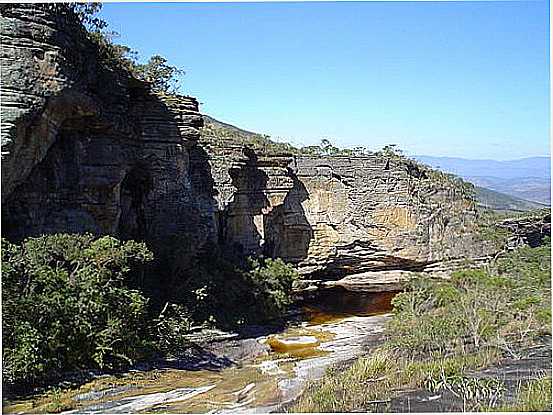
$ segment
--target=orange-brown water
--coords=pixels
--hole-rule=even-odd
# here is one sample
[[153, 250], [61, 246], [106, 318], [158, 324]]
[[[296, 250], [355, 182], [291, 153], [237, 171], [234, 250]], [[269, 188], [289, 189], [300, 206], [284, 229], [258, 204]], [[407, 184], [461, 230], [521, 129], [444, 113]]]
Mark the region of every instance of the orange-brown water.
[[[387, 313], [392, 309], [391, 302], [396, 292], [378, 293], [353, 293], [340, 289], [332, 289], [321, 293], [314, 301], [305, 304], [303, 324], [292, 324], [282, 332], [258, 341], [264, 341], [273, 347], [273, 352], [249, 362], [215, 372], [206, 370], [190, 371], [172, 369], [130, 373], [120, 378], [101, 378], [75, 389], [65, 391], [62, 395], [62, 400], [70, 403], [69, 408], [81, 410], [98, 404], [96, 410], [102, 412], [102, 404], [109, 408], [109, 402], [140, 396], [153, 396], [160, 393], [168, 393], [179, 388], [191, 388], [214, 387], [194, 397], [172, 402], [153, 404], [144, 408], [137, 406], [128, 412], [204, 413], [211, 411], [224, 410], [231, 411], [240, 408], [263, 408], [280, 403], [283, 398], [279, 382], [296, 377], [295, 368], [298, 362], [306, 362], [332, 355], [332, 351], [319, 349], [319, 345], [335, 342], [335, 333], [329, 326], [345, 326], [348, 317], [359, 316], [372, 316]], [[15, 402], [4, 402], [3, 413], [35, 413], [52, 412], [52, 404], [61, 399], [52, 395], [48, 395]], [[77, 395], [91, 391], [109, 389], [111, 384], [115, 386], [133, 386], [125, 392], [87, 401], [76, 400]], [[261, 370], [261, 366], [271, 364], [278, 371], [274, 373]], [[242, 396], [240, 390], [248, 391], [253, 385], [253, 389]], [[305, 344], [301, 344], [301, 337], [306, 338]], [[289, 341], [296, 338], [296, 345]]]
[[309, 301], [304, 307], [306, 319], [309, 323], [316, 325], [340, 320], [346, 317], [355, 316], [367, 316], [387, 313], [392, 310], [392, 300], [398, 292], [367, 293], [351, 292], [341, 288], [336, 288], [323, 291], [315, 298]]

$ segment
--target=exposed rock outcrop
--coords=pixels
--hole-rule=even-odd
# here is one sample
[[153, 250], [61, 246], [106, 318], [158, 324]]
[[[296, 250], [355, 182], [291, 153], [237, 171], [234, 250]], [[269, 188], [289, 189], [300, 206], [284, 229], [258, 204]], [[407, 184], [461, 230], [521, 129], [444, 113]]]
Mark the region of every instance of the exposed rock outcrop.
[[[316, 279], [338, 279], [347, 275], [379, 270], [420, 270], [449, 261], [484, 256], [493, 249], [475, 237], [476, 208], [459, 185], [408, 160], [388, 154], [330, 157], [300, 156], [286, 152], [287, 145], [276, 146], [278, 151], [248, 148], [231, 137], [208, 131], [200, 137], [202, 121], [195, 98], [157, 94], [125, 71], [105, 64], [79, 24], [70, 18], [34, 5], [2, 5], [2, 215], [3, 235], [11, 239], [56, 232], [91, 232], [147, 241], [157, 253], [172, 244], [178, 245], [181, 264], [191, 264], [195, 254], [211, 240], [245, 255], [260, 254], [282, 258], [297, 265], [301, 272]], [[257, 135], [239, 129], [255, 142]]]
[[65, 232], [89, 232], [150, 241], [153, 245], [165, 243], [172, 236], [185, 236], [193, 241], [192, 246], [201, 245], [211, 234], [212, 224], [202, 222], [201, 207], [197, 201], [197, 189], [192, 187], [189, 151], [197, 142], [202, 121], [195, 98], [166, 96], [152, 93], [148, 85], [129, 76], [124, 70], [101, 63], [97, 49], [74, 19], [35, 5], [2, 5], [2, 215], [3, 235], [15, 239], [46, 233]]
[[551, 237], [551, 216], [549, 210], [543, 210], [536, 214], [519, 216], [521, 217], [505, 219], [499, 222], [497, 226], [510, 232], [511, 236], [508, 242], [508, 246], [513, 247], [524, 244], [534, 247], [541, 245], [545, 237]]
[[302, 273], [327, 279], [372, 270], [421, 270], [434, 264], [457, 259], [480, 257], [492, 252], [492, 247], [476, 237], [476, 207], [457, 183], [421, 167], [404, 158], [384, 155], [324, 157], [265, 152], [265, 156], [256, 156], [253, 150], [243, 151], [243, 146], [230, 145], [233, 130], [208, 127], [200, 141], [208, 153], [219, 205], [221, 230], [225, 242], [237, 244], [247, 253], [258, 253], [281, 258], [296, 264]]

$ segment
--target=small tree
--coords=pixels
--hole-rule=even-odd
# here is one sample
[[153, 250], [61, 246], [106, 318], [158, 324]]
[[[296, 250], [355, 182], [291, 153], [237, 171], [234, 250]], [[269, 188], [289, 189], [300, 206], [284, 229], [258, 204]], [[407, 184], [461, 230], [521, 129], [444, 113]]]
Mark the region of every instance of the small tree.
[[340, 149], [332, 144], [330, 140], [325, 138], [321, 140], [321, 144], [320, 146], [324, 155], [335, 155], [340, 153]]
[[72, 2], [67, 5], [72, 11], [85, 26], [90, 29], [95, 30], [101, 30], [107, 27], [107, 22], [100, 18], [96, 16], [102, 8], [103, 4], [99, 2], [85, 2], [81, 3], [77, 2]]
[[365, 147], [361, 146], [355, 146], [353, 150], [353, 154], [356, 155], [361, 156], [367, 154], [367, 150]]
[[321, 148], [318, 146], [305, 146], [300, 149], [301, 154], [310, 155], [320, 155], [322, 152]]
[[48, 2], [40, 5], [40, 7], [57, 12], [61, 14], [68, 14], [72, 15], [89, 30], [94, 31], [99, 31], [107, 27], [107, 22], [101, 19], [97, 16], [103, 5], [101, 2], [68, 2], [64, 3], [58, 2]]
[[382, 149], [382, 153], [387, 156], [396, 157], [402, 156], [403, 154], [402, 150], [399, 148], [397, 144], [387, 144], [389, 145], [385, 145]]
[[159, 55], [153, 55], [146, 64], [136, 66], [135, 73], [139, 78], [151, 84], [153, 89], [160, 92], [169, 93], [174, 93], [178, 91], [179, 85], [179, 81], [177, 77], [184, 74], [184, 71], [174, 66], [167, 64], [167, 60], [163, 57]]
[[154, 90], [166, 93], [176, 93], [179, 87], [178, 82], [178, 76], [183, 75], [184, 71], [174, 66], [168, 64], [166, 59], [159, 55], [152, 56], [146, 64], [137, 64], [137, 52], [125, 45], [115, 43], [114, 39], [120, 35], [116, 32], [107, 30], [109, 24], [97, 15], [102, 7], [102, 3], [92, 2], [70, 2], [68, 3], [49, 3], [42, 5], [47, 9], [53, 10], [63, 14], [72, 14], [84, 26], [90, 39], [97, 45], [100, 59], [103, 63], [113, 68], [121, 68], [138, 78], [150, 83]]

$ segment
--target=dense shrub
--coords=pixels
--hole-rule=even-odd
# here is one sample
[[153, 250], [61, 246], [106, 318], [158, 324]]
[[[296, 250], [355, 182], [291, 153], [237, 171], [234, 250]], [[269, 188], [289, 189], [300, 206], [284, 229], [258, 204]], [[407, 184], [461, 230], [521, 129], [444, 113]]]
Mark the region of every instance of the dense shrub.
[[194, 322], [187, 308], [180, 304], [166, 303], [162, 310], [157, 318], [153, 320], [152, 335], [152, 341], [155, 346], [156, 350], [167, 356], [177, 356], [184, 351], [190, 343], [187, 336], [193, 327]]
[[[27, 386], [53, 379], [67, 372], [82, 369], [119, 369], [151, 354], [178, 355], [191, 346], [188, 336], [192, 330], [208, 325], [223, 328], [235, 328], [244, 324], [257, 323], [280, 318], [292, 302], [292, 284], [297, 275], [293, 267], [278, 259], [250, 259], [240, 262], [235, 256], [226, 257], [216, 250], [202, 256], [194, 270], [184, 271], [174, 267], [176, 274], [168, 290], [155, 293], [143, 289], [153, 278], [143, 275], [143, 265], [154, 257], [144, 244], [131, 241], [121, 242], [111, 237], [96, 238], [91, 235], [69, 235], [61, 234], [27, 239], [20, 246], [2, 240], [3, 350], [3, 372], [5, 384]], [[153, 296], [147, 299], [143, 292]]]
[[264, 319], [271, 319], [280, 317], [288, 308], [293, 302], [292, 294], [293, 283], [298, 277], [297, 271], [289, 264], [280, 259], [275, 259], [268, 258], [264, 259], [250, 259], [248, 262], [248, 268], [244, 276], [245, 281], [252, 287], [252, 294], [254, 305], [255, 315]]
[[550, 331], [551, 318], [550, 279], [550, 244], [548, 240], [545, 245], [537, 248], [523, 247], [511, 253], [485, 269], [457, 271], [449, 281], [420, 277], [411, 282], [406, 292], [397, 295], [393, 300], [394, 316], [388, 327], [389, 346], [400, 353], [423, 357], [429, 354], [445, 355], [458, 352], [462, 353], [482, 347], [496, 347], [514, 356], [520, 348], [530, 345], [539, 335]]
[[147, 301], [140, 292], [126, 287], [124, 281], [128, 274], [138, 269], [144, 263], [152, 259], [152, 255], [144, 244], [130, 241], [124, 243], [110, 237], [95, 238], [91, 235], [54, 235], [37, 238], [29, 238], [18, 246], [2, 239], [2, 280], [3, 376], [7, 383], [33, 382], [55, 376], [64, 371], [90, 367], [103, 368], [114, 368], [143, 356], [146, 350], [144, 333]]
[[165, 58], [159, 55], [154, 55], [144, 64], [138, 63], [138, 52], [127, 46], [114, 41], [120, 34], [108, 29], [108, 23], [98, 16], [103, 4], [99, 2], [67, 2], [61, 3], [48, 2], [39, 6], [57, 13], [67, 19], [72, 20], [81, 25], [85, 34], [94, 44], [99, 60], [103, 65], [112, 69], [121, 69], [138, 79], [148, 82], [155, 91], [166, 93], [178, 93], [179, 76], [184, 74], [183, 70], [169, 64]]
[[214, 248], [209, 253], [202, 256], [193, 271], [185, 271], [179, 278], [173, 294], [172, 301], [183, 305], [196, 323], [205, 323], [225, 329], [234, 328], [246, 324], [259, 323], [280, 318], [292, 302], [292, 285], [297, 276], [295, 268], [279, 259], [261, 258], [255, 259], [249, 258], [245, 262], [237, 261], [234, 256], [226, 256]]

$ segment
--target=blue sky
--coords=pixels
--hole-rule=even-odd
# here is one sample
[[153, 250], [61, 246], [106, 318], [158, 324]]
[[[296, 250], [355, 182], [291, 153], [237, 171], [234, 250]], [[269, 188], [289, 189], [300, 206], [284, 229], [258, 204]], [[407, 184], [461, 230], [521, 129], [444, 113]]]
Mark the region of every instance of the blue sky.
[[137, 50], [143, 59], [155, 53], [163, 55], [173, 64], [185, 70], [182, 91], [199, 99], [202, 111], [221, 120], [298, 145], [314, 144], [327, 137], [340, 146], [364, 146], [373, 150], [391, 143], [398, 144], [406, 153], [476, 158], [508, 159], [549, 154], [549, 4], [545, 1], [521, 2], [452, 2], [280, 3], [157, 3], [105, 4], [101, 15], [121, 37], [117, 40]]

